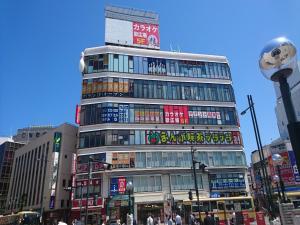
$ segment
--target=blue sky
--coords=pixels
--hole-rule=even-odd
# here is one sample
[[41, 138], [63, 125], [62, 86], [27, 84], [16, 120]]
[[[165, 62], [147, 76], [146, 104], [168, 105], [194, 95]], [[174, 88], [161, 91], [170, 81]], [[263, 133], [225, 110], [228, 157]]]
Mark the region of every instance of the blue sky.
[[[178, 45], [180, 50], [186, 52], [223, 55], [227, 56], [230, 62], [238, 110], [240, 112], [247, 107], [247, 94], [253, 94], [263, 145], [279, 137], [274, 109], [275, 103], [275, 94], [272, 83], [264, 78], [261, 74], [258, 67], [258, 57], [263, 46], [272, 38], [284, 35], [291, 39], [299, 49], [300, 45], [300, 2], [295, 0], [243, 0], [218, 1], [214, 0], [188, 0], [182, 1], [162, 0], [113, 0], [109, 1], [93, 0], [30, 0], [26, 1], [8, 0], [2, 0], [0, 6], [0, 47], [1, 51], [0, 62], [0, 136], [8, 136], [15, 133], [17, 128], [21, 128], [30, 125], [56, 125], [66, 122], [74, 123], [75, 105], [80, 102], [81, 76], [78, 69], [80, 53], [84, 48], [104, 45], [104, 6], [108, 4], [154, 11], [160, 14], [160, 34], [162, 50], [170, 50], [170, 43], [175, 49]], [[256, 148], [250, 115], [244, 115], [240, 120], [246, 153], [249, 159], [250, 152]]]

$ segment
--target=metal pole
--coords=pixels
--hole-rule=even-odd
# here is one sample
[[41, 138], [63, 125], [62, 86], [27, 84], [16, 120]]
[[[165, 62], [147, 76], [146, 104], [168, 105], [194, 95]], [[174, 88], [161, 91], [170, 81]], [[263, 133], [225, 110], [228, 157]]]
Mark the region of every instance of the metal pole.
[[282, 99], [284, 106], [288, 122], [288, 125], [287, 125], [289, 136], [293, 151], [294, 151], [296, 162], [298, 169], [300, 169], [300, 141], [299, 137], [300, 129], [300, 122], [297, 122], [297, 118], [295, 112], [291, 98], [291, 95], [289, 85], [287, 82], [287, 78], [283, 75], [281, 75], [279, 79], [281, 93]]
[[89, 191], [90, 175], [90, 164], [91, 160], [89, 157], [88, 162], [88, 180], [87, 189], [86, 204], [86, 212], [85, 221], [85, 225], [89, 224], [88, 223], [88, 205]]
[[282, 202], [285, 203], [286, 203], [285, 188], [284, 182], [283, 182], [281, 174], [280, 167], [279, 165], [275, 166], [277, 167], [277, 170], [280, 181], [280, 185], [282, 194]]
[[266, 166], [265, 162], [265, 158], [261, 142], [260, 134], [256, 117], [256, 115], [253, 101], [251, 95], [247, 95], [250, 109], [251, 116], [255, 134], [256, 140], [257, 145], [259, 153], [261, 168], [262, 166], [263, 178], [264, 182], [263, 182], [265, 187], [266, 193], [268, 200], [268, 205], [269, 211], [272, 216], [273, 213], [273, 208], [274, 210], [273, 203], [270, 189], [269, 180], [267, 174]]
[[80, 223], [82, 220], [82, 205], [83, 191], [83, 184], [81, 181], [81, 194], [80, 198], [81, 196], [80, 207]]
[[278, 196], [281, 203], [282, 199], [279, 187], [278, 182], [276, 182], [276, 186], [278, 194]]
[[201, 216], [200, 205], [199, 194], [197, 180], [196, 174], [195, 163], [196, 163], [194, 157], [194, 150], [192, 146], [191, 147], [192, 163], [193, 170], [194, 180], [195, 188], [197, 199], [198, 210], [199, 216], [199, 220], [200, 224], [202, 224], [202, 220]]
[[129, 194], [128, 192], [129, 198], [129, 203], [128, 201], [129, 209], [129, 215], [131, 215], [131, 192], [132, 191], [128, 190]]

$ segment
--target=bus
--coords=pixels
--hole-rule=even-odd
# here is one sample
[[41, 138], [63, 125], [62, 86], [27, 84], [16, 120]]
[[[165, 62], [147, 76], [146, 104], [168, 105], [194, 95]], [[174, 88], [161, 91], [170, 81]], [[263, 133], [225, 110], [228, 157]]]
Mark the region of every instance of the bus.
[[23, 211], [15, 214], [0, 216], [0, 225], [40, 225], [40, 215], [38, 212], [28, 211]]
[[[242, 196], [240, 197], [231, 197], [209, 198], [200, 198], [200, 205], [201, 219], [203, 220], [205, 216], [205, 212], [213, 213], [215, 217], [219, 220], [220, 224], [221, 224], [228, 220], [232, 218], [233, 211], [237, 214], [242, 211], [245, 216], [246, 213], [250, 222], [255, 222], [255, 209], [254, 205], [253, 198], [248, 196]], [[185, 201], [182, 203], [186, 206], [190, 207], [191, 212], [195, 215], [196, 219], [199, 219], [199, 217], [197, 201], [193, 200], [194, 201]]]

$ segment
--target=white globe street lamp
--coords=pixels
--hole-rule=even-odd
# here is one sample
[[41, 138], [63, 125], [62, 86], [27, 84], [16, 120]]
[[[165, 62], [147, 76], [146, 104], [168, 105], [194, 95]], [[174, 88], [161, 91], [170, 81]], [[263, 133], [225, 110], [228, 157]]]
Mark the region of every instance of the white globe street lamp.
[[281, 94], [287, 118], [288, 122], [287, 129], [288, 127], [289, 136], [295, 156], [298, 168], [300, 168], [300, 139], [298, 138], [300, 133], [300, 124], [297, 120], [295, 112], [291, 98], [290, 88], [287, 79], [293, 72], [297, 66], [297, 57], [296, 55], [297, 51], [295, 45], [291, 41], [284, 37], [279, 37], [270, 41], [263, 49], [260, 55], [259, 64], [261, 71], [266, 78], [271, 80], [275, 82], [279, 82]]

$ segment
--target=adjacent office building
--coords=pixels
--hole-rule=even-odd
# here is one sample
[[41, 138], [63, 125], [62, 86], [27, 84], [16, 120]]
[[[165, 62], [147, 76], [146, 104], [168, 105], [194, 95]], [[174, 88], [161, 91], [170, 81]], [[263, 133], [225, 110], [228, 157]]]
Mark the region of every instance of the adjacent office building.
[[[300, 181], [300, 177], [299, 172], [297, 168], [295, 156], [291, 145], [290, 141], [279, 138], [270, 144], [263, 147], [263, 150], [265, 158], [263, 164], [265, 164], [267, 169], [267, 177], [271, 182], [272, 190], [274, 195], [278, 195], [277, 185], [273, 181], [274, 175], [279, 174], [272, 160], [272, 154], [280, 154], [283, 159], [283, 163], [280, 169], [281, 176], [285, 185], [285, 189], [287, 197], [294, 203], [296, 207], [300, 207], [300, 186], [299, 188]], [[257, 205], [266, 206], [265, 189], [263, 179], [262, 165], [259, 154], [259, 150], [256, 150], [251, 153], [251, 172], [253, 183], [253, 194], [256, 200]]]
[[12, 170], [13, 162], [15, 151], [19, 148], [23, 146], [24, 145], [20, 143], [16, 143], [9, 139], [6, 139], [11, 141], [5, 141], [1, 144], [0, 145], [0, 214], [2, 214], [5, 212], [5, 208], [7, 197], [8, 192], [10, 184], [10, 179]]
[[[126, 185], [128, 181], [133, 181], [134, 191], [131, 199], [134, 215], [138, 224], [143, 224], [150, 213], [164, 221], [165, 215], [171, 215], [172, 197], [177, 207], [184, 208], [183, 201], [188, 199], [188, 191], [194, 188], [194, 180], [191, 174], [191, 145], [196, 149], [196, 159], [208, 165], [208, 172], [197, 171], [197, 177], [200, 197], [213, 197], [246, 196], [248, 192], [247, 169], [236, 109], [236, 105], [228, 59], [224, 56], [160, 51], [159, 21], [156, 13], [108, 6], [105, 10], [105, 46], [84, 49], [80, 64], [82, 72], [82, 88], [81, 103], [77, 108], [79, 128], [77, 166], [72, 211], [74, 219], [87, 214], [83, 209], [88, 203], [88, 224], [95, 224], [99, 220], [108, 218], [112, 220], [120, 219], [123, 224], [128, 212], [128, 196]], [[112, 170], [105, 170], [100, 161], [112, 163]], [[88, 162], [90, 156], [94, 159], [89, 169]]]
[[16, 212], [23, 210], [29, 210], [40, 211], [43, 216], [44, 224], [51, 224], [60, 220], [67, 221], [70, 213], [71, 202], [70, 201], [71, 193], [63, 189], [72, 186], [72, 164], [74, 156], [76, 152], [76, 141], [78, 129], [75, 126], [65, 123], [51, 130], [20, 148], [15, 153], [15, 154], [6, 205], [7, 213]]
[[17, 134], [12, 137], [15, 142], [24, 143], [26, 144], [36, 139], [45, 134], [49, 131], [54, 129], [55, 127], [50, 125], [48, 126], [31, 126], [23, 128], [17, 130]]

